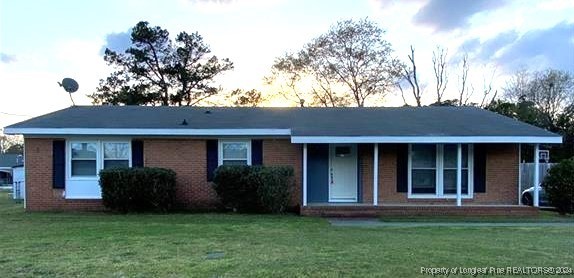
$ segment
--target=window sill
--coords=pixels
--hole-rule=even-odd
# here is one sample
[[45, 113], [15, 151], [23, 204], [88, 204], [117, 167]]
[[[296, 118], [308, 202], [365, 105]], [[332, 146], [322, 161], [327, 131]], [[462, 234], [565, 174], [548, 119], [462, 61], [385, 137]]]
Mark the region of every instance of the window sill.
[[69, 177], [68, 180], [73, 181], [88, 181], [99, 180], [99, 176], [71, 176], [73, 177]]
[[[443, 195], [441, 196], [429, 194], [408, 194], [408, 199], [455, 199], [458, 197], [455, 195]], [[462, 199], [473, 199], [473, 196], [471, 195], [461, 195]]]
[[65, 196], [65, 199], [68, 200], [100, 200], [102, 199], [101, 196]]

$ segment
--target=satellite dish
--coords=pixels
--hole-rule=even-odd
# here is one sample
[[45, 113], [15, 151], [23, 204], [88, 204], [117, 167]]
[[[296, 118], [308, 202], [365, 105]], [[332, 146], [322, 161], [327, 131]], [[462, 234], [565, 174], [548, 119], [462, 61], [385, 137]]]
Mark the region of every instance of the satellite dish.
[[71, 78], [64, 78], [61, 83], [57, 83], [62, 87], [63, 87], [65, 91], [69, 93], [73, 93], [77, 91], [79, 87], [78, 83], [73, 79]]
[[73, 105], [74, 107], [75, 105], [75, 104], [71, 95], [71, 93], [72, 93], [76, 92], [79, 88], [79, 86], [77, 82], [74, 79], [70, 78], [64, 78], [61, 83], [59, 81], [58, 83], [60, 87], [63, 87], [66, 92], [68, 92]]

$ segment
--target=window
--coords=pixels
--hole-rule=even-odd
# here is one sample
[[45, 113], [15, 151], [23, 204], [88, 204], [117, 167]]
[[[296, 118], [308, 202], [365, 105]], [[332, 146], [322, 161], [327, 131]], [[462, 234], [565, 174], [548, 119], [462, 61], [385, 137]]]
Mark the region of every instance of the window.
[[[444, 158], [443, 167], [443, 178], [444, 194], [457, 194], [457, 144], [449, 144], [447, 145], [443, 145]], [[462, 145], [462, 162], [461, 160], [462, 169], [461, 182], [462, 194], [468, 194], [468, 145]]]
[[104, 158], [103, 169], [118, 167], [129, 167], [130, 149], [129, 143], [103, 143], [103, 148]]
[[[409, 197], [436, 198], [447, 197], [455, 197], [457, 192], [457, 144], [413, 144], [410, 146], [409, 167]], [[468, 198], [472, 197], [472, 146], [464, 144], [461, 147], [462, 155], [461, 166], [461, 191], [463, 196]]]
[[351, 147], [349, 146], [338, 146], [336, 147], [335, 148], [335, 156], [338, 157], [347, 157], [347, 156], [351, 155]]
[[236, 140], [233, 141], [229, 140], [219, 141], [219, 165], [251, 165], [251, 146], [250, 141]]
[[100, 170], [115, 167], [130, 167], [131, 153], [130, 142], [117, 142], [95, 141], [71, 141], [69, 145], [69, 160], [70, 166], [69, 177], [82, 179], [82, 180], [95, 178], [96, 180]]
[[83, 142], [79, 143], [71, 143], [71, 176], [77, 177], [96, 176], [97, 174], [97, 153], [98, 147], [97, 143], [91, 142]]
[[411, 149], [412, 164], [412, 193], [429, 193], [436, 194], [436, 149], [435, 145], [413, 145]]

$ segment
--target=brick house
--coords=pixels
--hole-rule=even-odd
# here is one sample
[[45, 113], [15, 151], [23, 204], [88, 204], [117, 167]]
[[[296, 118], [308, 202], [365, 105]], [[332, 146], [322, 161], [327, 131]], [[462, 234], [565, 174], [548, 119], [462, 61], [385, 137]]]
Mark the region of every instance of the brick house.
[[218, 199], [211, 182], [215, 168], [221, 164], [288, 165], [295, 169], [296, 186], [293, 201], [303, 215], [343, 215], [366, 216], [376, 215], [473, 214], [530, 214], [538, 212], [535, 208], [520, 205], [519, 178], [520, 144], [527, 144], [538, 150], [539, 144], [558, 144], [563, 141], [560, 136], [536, 127], [481, 109], [469, 107], [377, 108], [230, 108], [103, 106], [74, 106], [6, 127], [5, 134], [23, 134], [25, 139], [26, 209], [30, 211], [65, 210], [102, 210], [98, 171], [110, 167], [161, 167], [173, 169], [177, 174], [177, 201], [183, 207], [207, 209], [217, 205]]

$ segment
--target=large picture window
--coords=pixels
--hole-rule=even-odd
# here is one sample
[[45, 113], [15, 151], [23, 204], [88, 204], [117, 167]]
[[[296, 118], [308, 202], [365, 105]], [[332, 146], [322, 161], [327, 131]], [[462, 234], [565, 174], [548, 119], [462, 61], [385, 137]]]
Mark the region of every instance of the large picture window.
[[219, 165], [251, 165], [251, 145], [249, 140], [219, 140]]
[[[458, 144], [410, 144], [409, 167], [409, 197], [436, 198], [444, 198], [455, 197], [457, 192], [457, 170]], [[472, 173], [471, 169], [472, 159], [472, 145], [463, 144], [461, 147], [462, 156], [461, 163], [461, 192], [464, 197], [472, 197]]]

